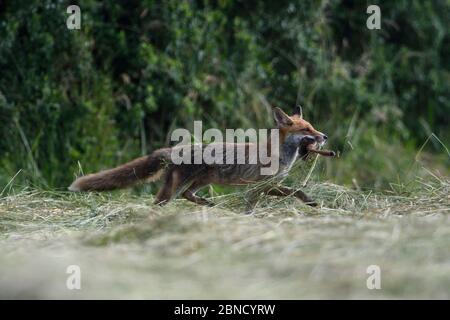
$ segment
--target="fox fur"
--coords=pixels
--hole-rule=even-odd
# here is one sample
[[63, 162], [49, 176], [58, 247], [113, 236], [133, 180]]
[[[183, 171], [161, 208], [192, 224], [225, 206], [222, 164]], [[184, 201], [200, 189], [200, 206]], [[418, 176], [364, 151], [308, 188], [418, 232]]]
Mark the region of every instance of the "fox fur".
[[[138, 183], [146, 183], [163, 179], [163, 184], [156, 196], [155, 203], [163, 205], [181, 193], [182, 197], [197, 204], [204, 205], [213, 205], [210, 201], [195, 194], [199, 189], [210, 184], [235, 185], [245, 185], [257, 182], [271, 177], [266, 175], [261, 175], [262, 163], [250, 164], [225, 164], [174, 164], [171, 160], [172, 151], [176, 147], [159, 149], [148, 155], [135, 159], [118, 167], [83, 176], [75, 180], [69, 188], [70, 191], [105, 191], [129, 187]], [[324, 144], [327, 139], [326, 135], [314, 129], [310, 123], [303, 119], [301, 107], [297, 107], [293, 115], [289, 116], [279, 108], [274, 108], [273, 114], [279, 133], [279, 149], [271, 148], [269, 139], [267, 148], [279, 158], [279, 169], [272, 175], [281, 177], [286, 176], [294, 163], [298, 158], [305, 159], [310, 151], [314, 151]], [[287, 196], [292, 195], [313, 206], [317, 204], [301, 191], [279, 185], [265, 190], [267, 194], [277, 196]], [[223, 157], [232, 149], [236, 150], [238, 144], [225, 143], [223, 147]], [[245, 143], [246, 157], [248, 157], [250, 143]]]

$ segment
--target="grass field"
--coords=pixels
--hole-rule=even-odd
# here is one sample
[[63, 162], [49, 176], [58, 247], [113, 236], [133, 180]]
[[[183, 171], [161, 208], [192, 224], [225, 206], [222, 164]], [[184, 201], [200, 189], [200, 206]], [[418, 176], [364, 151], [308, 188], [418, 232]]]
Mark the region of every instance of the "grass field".
[[[0, 1], [0, 298], [374, 298], [450, 298], [450, 18], [450, 1], [348, 1], [344, 0], [294, 1], [177, 1], [79, 1], [81, 26], [73, 31], [67, 23], [77, 15], [67, 12], [68, 0]], [[305, 119], [328, 137], [326, 148], [336, 152], [336, 158], [310, 157], [308, 161], [298, 161], [284, 182], [287, 186], [302, 187], [320, 205], [314, 209], [293, 198], [283, 199], [261, 196], [254, 215], [245, 215], [245, 201], [256, 189], [235, 189], [218, 185], [201, 191], [218, 205], [212, 208], [202, 208], [179, 198], [162, 208], [152, 204], [158, 187], [152, 184], [109, 193], [72, 194], [66, 190], [75, 177], [113, 167], [162, 148], [177, 145], [175, 130], [183, 128], [193, 133], [192, 142], [220, 142], [209, 129], [218, 129], [226, 139], [231, 128], [249, 137], [251, 130], [275, 128], [273, 107], [278, 107], [291, 115], [297, 105], [302, 105]], [[381, 269], [381, 290], [367, 289], [368, 268], [376, 264]], [[81, 269], [81, 290], [67, 289], [68, 267], [74, 265]], [[378, 5], [381, 29], [369, 29], [369, 4]]]
[[[184, 200], [177, 200], [162, 208], [152, 204], [153, 196], [136, 196], [129, 192], [94, 194], [76, 194], [33, 190], [5, 191], [0, 201], [0, 298], [284, 298], [288, 299], [305, 298], [433, 298], [450, 299], [450, 181], [443, 178], [431, 177], [427, 180], [417, 180], [411, 185], [394, 188], [396, 192], [379, 193], [358, 191], [327, 183], [311, 183], [305, 190], [321, 202], [320, 208], [310, 208], [295, 199], [262, 198], [253, 216], [240, 214], [239, 193], [214, 198], [218, 207], [206, 208], [192, 205]], [[378, 265], [381, 270], [381, 290], [369, 290], [366, 285], [368, 265]], [[78, 265], [81, 269], [81, 290], [67, 290], [68, 265]]]

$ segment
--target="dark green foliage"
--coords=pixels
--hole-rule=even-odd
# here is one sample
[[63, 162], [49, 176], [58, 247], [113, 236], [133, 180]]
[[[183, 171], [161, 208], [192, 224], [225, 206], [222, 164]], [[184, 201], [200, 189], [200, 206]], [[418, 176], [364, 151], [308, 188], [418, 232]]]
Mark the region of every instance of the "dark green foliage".
[[[88, 172], [115, 165], [169, 143], [170, 131], [178, 127], [192, 127], [192, 120], [203, 120], [205, 125], [218, 128], [263, 127], [272, 124], [269, 104], [289, 109], [297, 103], [304, 105], [305, 116], [320, 130], [329, 134], [331, 147], [342, 152], [341, 163], [331, 163], [325, 175], [339, 182], [349, 182], [355, 179], [362, 185], [382, 186], [393, 180], [408, 161], [413, 161], [415, 152], [432, 132], [444, 140], [449, 138], [450, 89], [450, 40], [449, 25], [450, 7], [447, 1], [391, 1], [381, 3], [382, 30], [366, 29], [366, 1], [112, 1], [80, 1], [82, 16], [82, 30], [66, 29], [68, 1], [0, 1], [0, 185], [7, 183], [19, 169], [24, 169], [20, 177], [37, 184], [64, 188], [79, 170], [78, 163]], [[442, 152], [441, 146], [435, 143], [433, 152]]]

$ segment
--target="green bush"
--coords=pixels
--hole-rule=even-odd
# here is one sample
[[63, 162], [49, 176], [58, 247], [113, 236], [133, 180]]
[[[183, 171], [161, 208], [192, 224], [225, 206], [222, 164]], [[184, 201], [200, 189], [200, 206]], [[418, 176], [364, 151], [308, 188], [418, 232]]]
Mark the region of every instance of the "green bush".
[[[445, 141], [449, 138], [450, 89], [449, 64], [450, 44], [449, 25], [450, 7], [447, 1], [396, 1], [379, 3], [382, 13], [382, 30], [367, 30], [366, 25], [368, 1], [270, 1], [258, 2], [225, 0], [219, 1], [121, 1], [113, 2], [79, 1], [82, 14], [82, 30], [66, 29], [68, 1], [35, 0], [0, 2], [0, 184], [6, 184], [19, 169], [23, 170], [18, 178], [30, 183], [52, 187], [65, 187], [81, 167], [88, 172], [115, 165], [167, 144], [170, 131], [177, 127], [192, 127], [192, 121], [202, 119], [205, 125], [222, 129], [237, 127], [264, 127], [272, 124], [269, 104], [289, 109], [297, 103], [304, 105], [305, 115], [315, 125], [330, 136], [330, 147], [341, 151], [341, 160], [327, 163], [324, 176], [337, 182], [351, 183], [355, 178], [360, 185], [382, 187], [395, 180], [408, 161], [414, 161], [415, 152], [432, 132]], [[431, 144], [433, 152], [442, 153], [442, 145]], [[437, 166], [448, 166], [447, 156]]]

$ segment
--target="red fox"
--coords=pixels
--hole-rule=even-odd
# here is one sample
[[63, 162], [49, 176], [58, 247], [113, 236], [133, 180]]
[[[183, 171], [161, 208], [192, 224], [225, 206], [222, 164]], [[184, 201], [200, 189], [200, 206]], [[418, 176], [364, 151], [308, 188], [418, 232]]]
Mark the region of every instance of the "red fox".
[[[289, 116], [279, 108], [273, 108], [274, 119], [278, 129], [279, 143], [277, 148], [272, 147], [270, 138], [267, 143], [267, 148], [279, 161], [278, 170], [271, 175], [261, 175], [262, 163], [228, 164], [205, 164], [176, 164], [170, 159], [175, 147], [158, 149], [149, 155], [141, 157], [115, 168], [84, 176], [75, 180], [69, 188], [70, 191], [102, 191], [128, 187], [140, 182], [152, 182], [162, 178], [164, 182], [156, 197], [155, 204], [164, 205], [179, 194], [186, 199], [197, 204], [210, 206], [214, 203], [195, 194], [199, 189], [210, 184], [235, 185], [245, 185], [257, 182], [272, 177], [282, 177], [287, 175], [293, 164], [298, 159], [305, 159], [309, 153], [317, 153], [326, 156], [335, 156], [334, 152], [330, 151], [319, 150], [327, 140], [326, 135], [314, 129], [310, 123], [303, 119], [301, 106], [295, 108], [294, 114]], [[304, 192], [283, 186], [278, 185], [266, 188], [263, 192], [275, 196], [288, 196], [293, 195], [309, 205], [316, 206], [317, 204], [307, 196]], [[224, 144], [224, 156], [237, 148], [237, 143]], [[246, 157], [251, 143], [245, 143]]]

